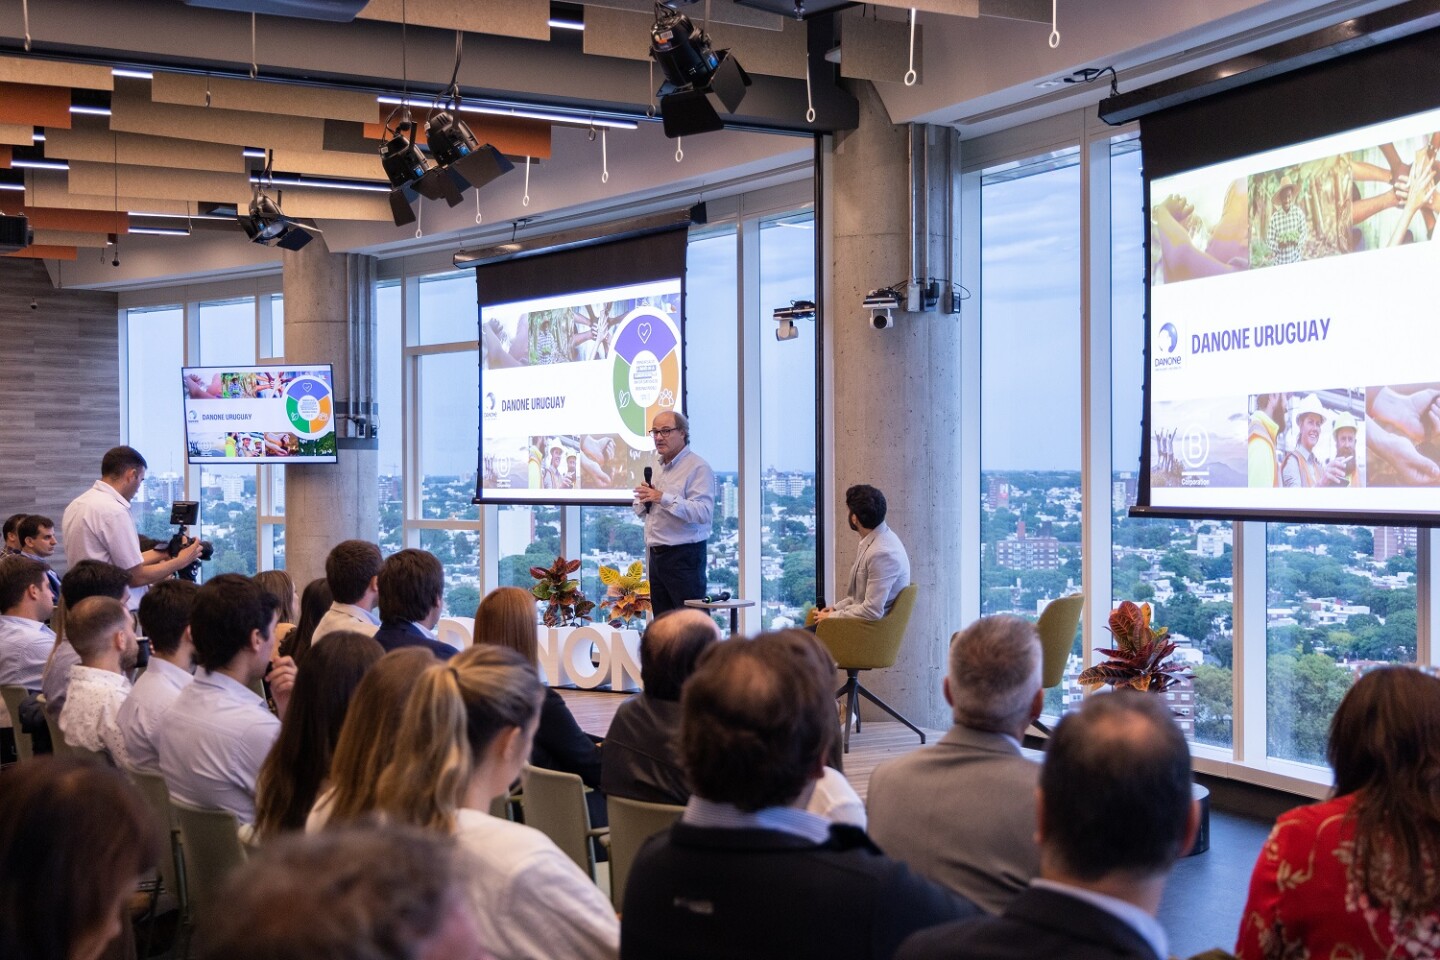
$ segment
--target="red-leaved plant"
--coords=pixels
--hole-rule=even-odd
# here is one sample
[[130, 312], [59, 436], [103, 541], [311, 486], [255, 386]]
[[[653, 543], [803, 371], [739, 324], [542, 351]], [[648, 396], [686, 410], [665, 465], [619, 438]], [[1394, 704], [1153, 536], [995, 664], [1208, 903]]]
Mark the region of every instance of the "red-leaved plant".
[[1082, 671], [1077, 680], [1088, 693], [1100, 686], [1108, 684], [1115, 688], [1126, 687], [1148, 692], [1162, 692], [1178, 680], [1190, 678], [1183, 663], [1167, 661], [1177, 646], [1168, 637], [1168, 627], [1151, 627], [1151, 609], [1148, 603], [1137, 604], [1124, 600], [1110, 615], [1109, 627], [1116, 644], [1115, 648], [1097, 651], [1111, 659]]
[[542, 619], [545, 626], [574, 626], [590, 622], [589, 614], [595, 607], [594, 602], [586, 599], [580, 588], [580, 582], [569, 577], [582, 566], [580, 559], [568, 561], [559, 556], [550, 568], [535, 566], [529, 570], [537, 582], [531, 593], [538, 599], [547, 603]]

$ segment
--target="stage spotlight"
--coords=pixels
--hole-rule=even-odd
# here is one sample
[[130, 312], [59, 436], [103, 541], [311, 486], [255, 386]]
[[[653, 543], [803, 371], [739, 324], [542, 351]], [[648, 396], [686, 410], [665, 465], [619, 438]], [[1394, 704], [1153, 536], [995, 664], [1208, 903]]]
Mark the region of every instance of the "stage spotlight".
[[279, 204], [261, 190], [257, 190], [250, 203], [247, 216], [237, 216], [237, 220], [252, 242], [294, 251], [303, 248], [318, 234], [323, 233], [320, 229], [294, 221], [285, 216]]
[[[390, 198], [393, 220], [397, 226], [415, 222], [414, 202], [417, 195], [429, 199], [442, 199], [451, 207], [459, 204], [465, 191], [483, 186], [513, 168], [513, 164], [490, 144], [480, 144], [468, 125], [446, 108], [432, 113], [426, 127], [426, 141], [432, 157], [427, 159], [415, 142], [417, 126], [406, 111], [393, 129], [394, 136], [382, 143], [380, 150], [383, 165], [392, 187]], [[452, 87], [445, 97], [458, 103], [458, 88]]]
[[415, 222], [416, 218], [412, 206], [416, 193], [415, 186], [432, 168], [430, 161], [425, 157], [414, 140], [416, 125], [409, 117], [408, 111], [403, 120], [393, 130], [393, 136], [383, 141], [379, 149], [383, 168], [391, 185], [390, 202], [394, 223], [399, 226]]
[[496, 148], [488, 144], [480, 144], [468, 125], [450, 112], [443, 110], [432, 115], [428, 121], [426, 139], [435, 162], [446, 171], [460, 193], [471, 187], [480, 188], [513, 168], [513, 164]]
[[722, 129], [721, 111], [734, 114], [752, 81], [727, 50], [715, 51], [707, 34], [674, 9], [661, 8], [652, 27], [650, 54], [667, 78], [657, 93], [666, 137], [674, 138]]

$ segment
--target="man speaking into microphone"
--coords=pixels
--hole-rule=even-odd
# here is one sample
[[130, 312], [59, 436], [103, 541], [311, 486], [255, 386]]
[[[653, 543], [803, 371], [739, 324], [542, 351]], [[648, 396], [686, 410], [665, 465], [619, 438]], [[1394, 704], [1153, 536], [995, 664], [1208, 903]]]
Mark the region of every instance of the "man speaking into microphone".
[[634, 489], [633, 509], [644, 521], [653, 617], [683, 606], [686, 600], [702, 598], [706, 592], [706, 543], [711, 532], [714, 503], [712, 467], [690, 449], [689, 421], [681, 413], [666, 411], [655, 416], [650, 432], [660, 459], [658, 471], [646, 466], [644, 483]]

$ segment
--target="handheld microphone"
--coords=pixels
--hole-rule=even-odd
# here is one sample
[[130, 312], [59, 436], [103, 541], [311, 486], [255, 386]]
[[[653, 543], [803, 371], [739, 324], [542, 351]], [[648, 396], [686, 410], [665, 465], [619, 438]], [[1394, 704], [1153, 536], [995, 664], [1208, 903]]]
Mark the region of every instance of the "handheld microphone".
[[[646, 486], [652, 486], [653, 468], [648, 465], [643, 468], [644, 482]], [[649, 513], [654, 503], [647, 501], [645, 505], [645, 512]]]

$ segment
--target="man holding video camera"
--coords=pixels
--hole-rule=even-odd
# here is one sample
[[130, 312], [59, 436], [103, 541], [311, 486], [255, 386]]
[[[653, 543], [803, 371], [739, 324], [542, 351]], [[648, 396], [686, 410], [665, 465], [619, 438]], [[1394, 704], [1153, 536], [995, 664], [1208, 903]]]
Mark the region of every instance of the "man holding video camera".
[[145, 478], [147, 463], [139, 452], [128, 446], [116, 446], [104, 455], [101, 466], [102, 476], [66, 508], [62, 521], [62, 533], [67, 564], [72, 565], [84, 559], [100, 560], [127, 570], [130, 575], [130, 608], [135, 610], [146, 587], [173, 575], [196, 561], [203, 548], [198, 538], [185, 543], [173, 557], [164, 548], [141, 551], [139, 537], [129, 506]]

